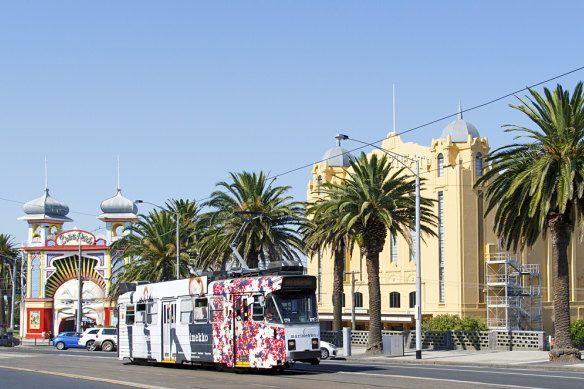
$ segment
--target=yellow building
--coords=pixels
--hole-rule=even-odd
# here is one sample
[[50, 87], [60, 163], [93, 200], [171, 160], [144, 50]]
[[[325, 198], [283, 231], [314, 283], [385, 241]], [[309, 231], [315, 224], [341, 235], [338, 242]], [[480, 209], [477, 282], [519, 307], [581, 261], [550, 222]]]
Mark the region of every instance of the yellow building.
[[[476, 127], [459, 114], [459, 118], [447, 125], [438, 139], [433, 139], [429, 147], [409, 142], [405, 144], [397, 133], [390, 133], [382, 143], [381, 148], [419, 161], [422, 184], [421, 196], [435, 200], [434, 210], [438, 218], [437, 237], [422, 236], [421, 249], [422, 309], [423, 317], [445, 313], [480, 317], [486, 320], [490, 311], [489, 323], [492, 328], [497, 328], [497, 315], [514, 314], [508, 306], [504, 314], [491, 308], [501, 299], [489, 288], [500, 275], [493, 274], [494, 268], [502, 269], [496, 260], [503, 257], [498, 248], [498, 240], [493, 232], [493, 216], [483, 217], [485, 206], [480, 192], [472, 188], [481, 171], [483, 158], [489, 151], [488, 138], [481, 138]], [[403, 330], [414, 329], [415, 285], [416, 269], [414, 255], [407, 240], [400, 235], [394, 240], [388, 235], [384, 248], [380, 255], [380, 277], [382, 304], [382, 321], [386, 329]], [[527, 269], [527, 264], [540, 265], [529, 269], [539, 268], [534, 288], [529, 290], [535, 294], [540, 293], [543, 308], [538, 326], [543, 322], [543, 328], [548, 334], [553, 331], [551, 280], [551, 244], [543, 239], [538, 244], [508, 261], [514, 268], [509, 268], [505, 286], [508, 294], [518, 272], [515, 268]], [[323, 328], [330, 328], [332, 321], [333, 258], [330, 252], [326, 250], [308, 259], [308, 273], [318, 278], [317, 298]], [[323, 162], [314, 164], [307, 192], [308, 202], [320, 197], [319, 184], [323, 182], [336, 182], [345, 177], [350, 155], [341, 145], [339, 137], [337, 144], [323, 156]], [[368, 324], [368, 290], [365, 260], [356, 248], [347, 256], [345, 272], [355, 272], [355, 313], [357, 329], [366, 329]], [[570, 248], [571, 259], [571, 298], [572, 320], [584, 318], [584, 247], [575, 231]], [[351, 318], [351, 277], [348, 273], [344, 283], [343, 316], [344, 326], [349, 326]], [[414, 170], [415, 164], [403, 158], [392, 159], [392, 167], [399, 168], [405, 163]], [[371, 152], [381, 156], [385, 152], [377, 149]], [[492, 293], [487, 307], [487, 292]]]

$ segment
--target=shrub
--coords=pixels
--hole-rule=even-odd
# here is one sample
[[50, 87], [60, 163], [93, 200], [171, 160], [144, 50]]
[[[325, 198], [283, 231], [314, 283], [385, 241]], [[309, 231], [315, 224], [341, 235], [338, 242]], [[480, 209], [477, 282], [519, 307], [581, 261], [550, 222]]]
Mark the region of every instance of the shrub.
[[459, 315], [441, 314], [423, 322], [422, 327], [423, 331], [484, 331], [488, 330], [487, 325], [479, 318], [470, 316], [463, 319], [461, 319]]
[[582, 349], [584, 349], [584, 318], [583, 320], [575, 321], [571, 322], [571, 334], [573, 346]]

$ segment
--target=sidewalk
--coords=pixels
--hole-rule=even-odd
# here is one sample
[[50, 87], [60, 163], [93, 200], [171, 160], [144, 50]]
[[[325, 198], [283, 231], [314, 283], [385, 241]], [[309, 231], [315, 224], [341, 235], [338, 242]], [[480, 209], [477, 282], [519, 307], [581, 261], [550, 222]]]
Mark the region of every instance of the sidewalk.
[[405, 350], [403, 357], [394, 357], [382, 355], [367, 355], [365, 347], [358, 347], [352, 346], [352, 356], [344, 357], [344, 350], [339, 347], [339, 356], [348, 360], [356, 361], [361, 360], [375, 361], [393, 363], [447, 364], [492, 367], [517, 368], [533, 368], [549, 370], [567, 370], [584, 372], [584, 360], [572, 363], [564, 362], [555, 363], [549, 362], [548, 351], [511, 351], [489, 350], [482, 351], [470, 350], [422, 350], [422, 359], [415, 359], [415, 350]]

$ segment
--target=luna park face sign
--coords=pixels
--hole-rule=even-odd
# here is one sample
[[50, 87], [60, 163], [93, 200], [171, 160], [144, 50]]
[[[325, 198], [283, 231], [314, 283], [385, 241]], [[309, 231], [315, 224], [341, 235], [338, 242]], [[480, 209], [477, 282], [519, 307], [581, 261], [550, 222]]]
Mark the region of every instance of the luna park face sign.
[[79, 231], [67, 231], [60, 234], [56, 237], [56, 245], [79, 245], [81, 240], [82, 245], [95, 245], [95, 237], [91, 234], [87, 232]]

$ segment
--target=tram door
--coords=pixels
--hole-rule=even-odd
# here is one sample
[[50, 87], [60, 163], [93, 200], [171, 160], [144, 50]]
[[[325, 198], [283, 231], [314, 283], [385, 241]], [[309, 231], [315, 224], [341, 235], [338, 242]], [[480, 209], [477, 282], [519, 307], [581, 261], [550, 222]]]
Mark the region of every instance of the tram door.
[[234, 296], [234, 318], [233, 322], [234, 328], [234, 358], [236, 367], [250, 367], [249, 353], [249, 349], [253, 341], [253, 336], [249, 332], [250, 326], [248, 322], [248, 315], [247, 296], [243, 295]]
[[176, 334], [177, 312], [177, 303], [170, 301], [163, 301], [163, 314], [162, 337], [162, 356], [163, 354], [162, 362], [176, 362]]

